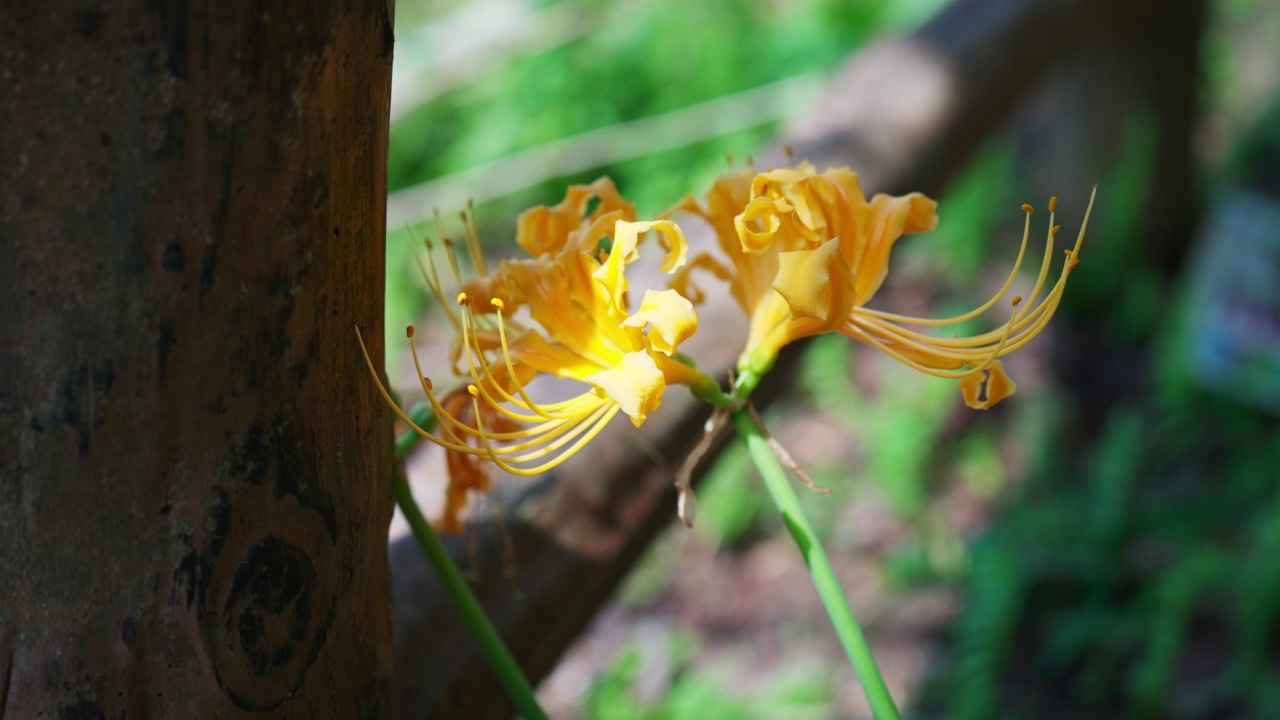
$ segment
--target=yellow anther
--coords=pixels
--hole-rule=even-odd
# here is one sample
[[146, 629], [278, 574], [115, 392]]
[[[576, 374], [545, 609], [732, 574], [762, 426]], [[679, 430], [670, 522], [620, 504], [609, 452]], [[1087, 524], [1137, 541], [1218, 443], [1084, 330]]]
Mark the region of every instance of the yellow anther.
[[1064, 250], [1067, 257], [1066, 269], [1068, 272], [1074, 269], [1079, 263], [1079, 261], [1074, 252], [1070, 250]]
[[1014, 296], [1012, 299], [1012, 306], [1017, 307], [1022, 301], [1022, 296]]
[[467, 387], [468, 393], [474, 397], [479, 397], [480, 392], [477, 386], [473, 384], [469, 384]]
[[1020, 207], [1023, 211], [1029, 214], [1034, 214], [1034, 208], [1029, 204], [1024, 204]]
[[1052, 196], [1049, 202], [1049, 212], [1056, 212], [1057, 199], [1058, 200], [1057, 196]]
[[472, 301], [469, 295], [465, 292], [459, 292], [457, 299], [457, 304], [461, 306], [470, 306]]
[[432, 382], [430, 378], [423, 376], [422, 381], [423, 387], [428, 391], [432, 391], [434, 387]]
[[501, 299], [497, 298], [492, 298], [490, 302], [493, 307], [499, 310], [505, 309], [505, 304]]
[[1061, 228], [1061, 226], [1059, 225], [1055, 225], [1051, 230], [1051, 234], [1052, 236], [1056, 236]]

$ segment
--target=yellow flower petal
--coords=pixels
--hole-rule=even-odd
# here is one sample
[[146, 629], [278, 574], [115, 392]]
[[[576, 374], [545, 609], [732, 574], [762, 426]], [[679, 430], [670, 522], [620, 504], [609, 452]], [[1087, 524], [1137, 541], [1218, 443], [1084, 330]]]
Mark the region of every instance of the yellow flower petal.
[[932, 230], [937, 226], [936, 202], [918, 192], [903, 196], [876, 195], [869, 204], [855, 209], [862, 232], [858, 239], [861, 244], [849, 257], [855, 258], [856, 290], [855, 302], [859, 305], [865, 304], [877, 291], [887, 275], [890, 251], [898, 239], [905, 234]]
[[[987, 370], [967, 376], [957, 382], [967, 406], [974, 409], [988, 409], [1016, 392], [1016, 385], [1005, 372], [1001, 361], [996, 360], [989, 365]], [[985, 384], [985, 396], [980, 392]]]
[[759, 254], [769, 248], [781, 225], [781, 221], [778, 214], [781, 210], [772, 198], [762, 197], [750, 201], [738, 216], [734, 218], [735, 227], [739, 236], [742, 250], [750, 254]]
[[[537, 206], [522, 213], [517, 220], [517, 243], [534, 257], [555, 253], [564, 247], [571, 233], [579, 228], [585, 220], [593, 220], [611, 211], [620, 211], [625, 218], [635, 217], [634, 205], [620, 197], [612, 180], [606, 177], [601, 177], [590, 185], [576, 185], [569, 188], [564, 199], [555, 206]], [[600, 198], [598, 206], [589, 217], [583, 218], [588, 204], [592, 198]]]
[[673, 272], [687, 261], [688, 244], [680, 228], [670, 220], [643, 222], [628, 222], [619, 220], [616, 224], [609, 257], [593, 274], [594, 278], [603, 285], [615, 311], [625, 312], [628, 284], [624, 272], [625, 266], [636, 259], [640, 236], [652, 229], [660, 232], [662, 244], [669, 250], [660, 265], [660, 270], [669, 273]]
[[832, 238], [815, 250], [803, 250], [779, 253], [779, 270], [772, 287], [786, 300], [794, 317], [818, 319], [825, 322], [843, 320], [852, 307], [853, 274], [840, 252], [838, 238]]
[[673, 273], [687, 262], [688, 248], [688, 243], [682, 231], [677, 224], [669, 220], [660, 220], [646, 224], [651, 228], [659, 232], [659, 240], [663, 247], [668, 251], [659, 265], [660, 272]]
[[698, 318], [691, 302], [675, 290], [656, 291], [646, 290], [640, 309], [624, 321], [621, 325], [641, 328], [651, 323], [652, 327], [647, 336], [650, 346], [655, 350], [669, 356], [673, 354], [677, 347], [697, 330]]
[[658, 407], [666, 385], [664, 375], [646, 350], [626, 354], [617, 366], [598, 373], [585, 379], [595, 386], [597, 393], [615, 402], [631, 419], [635, 426], [640, 426], [651, 412]]
[[537, 332], [530, 332], [523, 335], [510, 344], [509, 349], [513, 362], [538, 372], [564, 378], [582, 379], [599, 371], [600, 366], [591, 360], [562, 345], [552, 345]]

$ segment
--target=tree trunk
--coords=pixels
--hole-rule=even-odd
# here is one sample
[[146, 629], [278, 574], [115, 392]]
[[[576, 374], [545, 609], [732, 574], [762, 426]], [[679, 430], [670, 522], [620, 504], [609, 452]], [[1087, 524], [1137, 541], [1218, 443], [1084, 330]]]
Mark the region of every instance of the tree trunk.
[[249, 715], [372, 717], [385, 714], [391, 666], [392, 619], [385, 537], [391, 510], [389, 417], [367, 377], [351, 325], [367, 326], [376, 362], [382, 357], [385, 166], [392, 30], [387, 3], [282, 2], [214, 3], [55, 0], [0, 8], [0, 306], [6, 317], [0, 328], [0, 717], [233, 717]]

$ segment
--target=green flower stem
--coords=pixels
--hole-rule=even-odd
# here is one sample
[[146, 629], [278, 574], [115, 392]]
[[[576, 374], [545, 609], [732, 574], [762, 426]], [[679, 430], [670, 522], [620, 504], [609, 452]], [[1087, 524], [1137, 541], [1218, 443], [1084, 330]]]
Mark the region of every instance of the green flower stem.
[[[538, 704], [530, 684], [459, 571], [443, 544], [423, 515], [413, 497], [403, 472], [398, 466], [393, 473], [396, 499], [418, 543], [479, 645], [481, 650], [519, 711], [528, 720], [546, 720], [547, 716]], [[431, 431], [437, 420], [427, 406], [419, 405], [411, 410], [410, 417], [421, 427]], [[396, 458], [402, 458], [420, 439], [415, 433], [410, 434], [396, 441]]]
[[898, 720], [900, 716], [826, 554], [815, 532], [805, 516], [799, 500], [784, 469], [776, 457], [760, 427], [746, 408], [732, 412], [732, 421], [738, 434], [745, 440], [750, 455], [765, 483], [767, 489], [809, 567], [815, 586], [862, 686], [876, 720]]
[[[428, 403], [417, 403], [410, 410], [408, 414], [411, 420], [417, 425], [427, 431], [434, 431], [439, 421]], [[415, 432], [410, 431], [401, 436], [395, 443], [394, 454], [397, 459], [403, 458], [421, 442], [422, 438]]]

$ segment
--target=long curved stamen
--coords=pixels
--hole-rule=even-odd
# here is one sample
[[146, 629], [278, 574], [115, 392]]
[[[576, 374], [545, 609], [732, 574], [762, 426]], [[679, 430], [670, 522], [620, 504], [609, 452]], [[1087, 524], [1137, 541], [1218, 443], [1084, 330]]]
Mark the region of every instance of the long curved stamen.
[[[967, 337], [940, 338], [913, 331], [896, 324], [874, 317], [866, 317], [856, 310], [851, 319], [851, 323], [881, 334], [892, 336], [896, 339], [919, 342], [933, 347], [955, 349], [960, 353], [966, 349], [984, 346], [997, 342], [1004, 333], [1003, 329], [990, 331]], [[1008, 350], [1018, 347], [1026, 335], [1035, 335], [1042, 326], [1047, 311], [1050, 318], [1060, 296], [1064, 278], [1060, 278], [1054, 289], [1040, 305], [1026, 314], [1019, 314], [1014, 323]]]
[[[561, 436], [594, 417], [599, 418], [599, 412], [608, 402], [598, 398], [595, 406], [574, 418], [549, 422], [517, 432], [507, 433], [479, 430], [460, 421], [444, 408], [435, 395], [429, 380], [422, 374], [419, 361], [414, 350], [415, 367], [421, 379], [422, 386], [437, 417], [442, 421], [440, 427], [449, 439], [443, 439], [430, 433], [414, 423], [392, 399], [376, 374], [357, 326], [356, 331], [364, 358], [384, 399], [397, 415], [417, 433], [434, 444], [453, 452], [488, 457], [491, 451], [465, 444], [453, 428], [478, 438], [482, 434], [491, 439], [502, 440], [527, 439], [522, 443], [504, 446], [497, 451], [504, 453], [516, 452], [552, 442], [549, 446], [554, 450], [582, 432], [571, 432], [568, 439], [555, 441]], [[520, 459], [533, 459], [546, 455], [545, 450]], [[412, 339], [413, 331], [411, 326], [406, 333]]]
[[460, 214], [464, 227], [464, 234], [470, 256], [478, 274], [485, 277], [489, 274], [486, 261], [481, 250], [478, 232], [474, 219], [474, 205], [472, 200], [468, 198], [466, 210]]
[[[1007, 279], [998, 291], [986, 302], [970, 311], [950, 318], [926, 319], [867, 309], [861, 310], [865, 314], [887, 320], [922, 326], [947, 326], [961, 323], [980, 316], [993, 307], [1010, 289], [1022, 264], [1028, 244], [1031, 218], [1035, 210], [1027, 203], [1021, 207], [1026, 215], [1023, 234], [1018, 255]], [[1047, 251], [1042, 270], [1046, 273], [1050, 256]], [[1029, 302], [1026, 307], [1030, 308], [1033, 303]], [[1055, 204], [1051, 199], [1051, 206]]]
[[[880, 335], [907, 346], [960, 360], [987, 356], [980, 346], [995, 342], [1008, 331], [992, 331], [964, 338], [936, 338], [895, 325], [894, 321], [915, 325], [932, 325], [947, 324], [954, 320], [965, 320], [979, 315], [989, 303], [961, 316], [941, 321], [934, 321], [856, 308], [851, 325], [862, 327], [870, 335]], [[1052, 316], [1062, 296], [1069, 273], [1078, 263], [1078, 252], [1084, 237], [1096, 193], [1095, 185], [1074, 249], [1066, 251], [1067, 259], [1058, 280], [1042, 302], [1036, 302], [1042, 292], [1052, 258], [1053, 241], [1060, 227], [1053, 223], [1057, 200], [1056, 196], [1050, 199], [1050, 227], [1042, 266], [1030, 299], [1015, 316], [1012, 335], [1005, 344], [1004, 353], [1009, 353], [1023, 346], [1042, 330]], [[1023, 249], [1018, 253], [1020, 263], [1025, 247], [1027, 232], [1024, 228]], [[997, 297], [1007, 291], [1009, 284], [1007, 280]], [[1023, 206], [1030, 218], [1031, 206]]]
[[[531, 441], [517, 445], [505, 444], [492, 450], [495, 454], [503, 456], [506, 462], [527, 462], [551, 455], [586, 431], [615, 405], [603, 401], [597, 408], [556, 432], [540, 438], [535, 442]], [[494, 433], [485, 433], [490, 440], [499, 439]], [[529, 450], [536, 446], [537, 450]]]
[[[529, 476], [540, 474], [556, 467], [578, 451], [597, 435], [620, 410], [619, 406], [613, 404], [602, 417], [596, 420], [573, 445], [545, 463], [531, 468], [523, 468], [512, 465], [498, 456], [489, 442], [487, 435], [482, 432], [479, 436], [488, 458], [506, 472], [516, 475]], [[472, 394], [473, 406], [478, 416], [479, 406], [479, 392], [477, 388]], [[474, 386], [468, 386], [469, 393]]]
[[[972, 358], [986, 357], [986, 351], [981, 348], [997, 341], [1006, 331], [993, 331], [965, 338], [936, 338], [914, 332], [886, 322], [853, 316], [851, 327], [859, 327], [871, 334], [876, 334], [930, 353], [968, 362]], [[1064, 291], [1067, 274], [1065, 268], [1063, 274], [1041, 304], [1027, 315], [1019, 315], [1013, 327], [1013, 334], [1005, 343], [1002, 354], [1008, 354], [1024, 346], [1036, 337], [1051, 319]]]
[[438, 236], [443, 246], [446, 259], [453, 280], [456, 287], [461, 287], [462, 283], [461, 276], [457, 263], [456, 254], [453, 242], [444, 231], [442, 216], [439, 207], [433, 208], [433, 214]]
[[395, 414], [413, 430], [424, 437], [430, 437], [430, 433], [419, 426], [405, 413], [401, 409], [395, 402], [386, 388], [381, 381], [369, 355], [358, 325], [354, 325], [355, 331], [364, 359], [379, 392]]
[[[1055, 223], [1054, 213], [1052, 209], [1056, 209], [1056, 195], [1049, 200], [1051, 209], [1048, 235], [1046, 242], [1045, 253], [1040, 273], [1030, 295], [1030, 300], [1023, 313], [1028, 313], [1035, 307], [1047, 277], [1052, 258], [1053, 245], [1059, 228]], [[1064, 265], [1064, 275], [1066, 270]]]
[[[464, 319], [462, 341], [470, 375], [487, 404], [506, 417], [517, 422], [536, 422], [544, 419], [559, 420], [576, 418], [581, 414], [578, 410], [582, 405], [581, 400], [591, 393], [585, 393], [575, 398], [561, 402], [554, 412], [539, 413], [537, 408], [531, 403], [527, 406], [507, 391], [493, 378], [488, 369], [488, 362], [477, 344], [473, 343], [475, 329], [473, 321], [472, 300], [466, 293], [459, 293], [458, 304], [462, 307]], [[539, 414], [527, 415], [514, 412], [505, 407], [504, 403], [511, 403], [522, 409], [531, 410]], [[497, 399], [489, 392], [490, 387], [501, 397]], [[513, 380], [519, 382], [513, 373]]]
[[[469, 437], [479, 438], [483, 436], [492, 441], [498, 441], [503, 444], [491, 450], [497, 455], [512, 456], [507, 460], [523, 462], [540, 458], [569, 442], [581, 433], [583, 425], [599, 417], [608, 407], [608, 403], [601, 401], [597, 406], [578, 417], [544, 424], [545, 429], [530, 428], [513, 433], [499, 432], [479, 428], [480, 422], [475, 426], [463, 423], [456, 418], [450, 418]], [[464, 444], [463, 453], [489, 456], [489, 451]]]
[[[855, 337], [869, 343], [900, 362], [927, 374], [943, 378], [957, 379], [973, 375], [986, 369], [993, 362], [1006, 353], [1006, 347], [1021, 298], [1014, 297], [1013, 312], [1009, 322], [1005, 326], [1000, 341], [988, 351], [983, 353], [981, 362], [966, 368], [955, 370], [946, 370], [930, 367], [910, 358], [888, 345], [862, 326], [856, 325], [849, 328]], [[972, 358], [912, 342], [914, 343], [902, 343], [926, 353], [970, 364]]]
[[439, 306], [444, 312], [453, 328], [455, 333], [460, 332], [460, 322], [449, 306], [445, 301], [445, 295], [441, 286], [433, 256], [434, 246], [429, 237], [424, 242], [429, 269], [424, 265], [416, 247], [412, 248], [415, 261], [428, 287]]
[[506, 306], [500, 298], [493, 298], [490, 302], [497, 310], [497, 323], [502, 353], [509, 376], [516, 388], [520, 398], [524, 400], [525, 405], [534, 412], [549, 419], [550, 415], [546, 413], [535, 403], [530, 399], [523, 384], [516, 373], [510, 356], [509, 349], [502, 312]]
[[[358, 326], [355, 328], [363, 356], [380, 394], [395, 414], [413, 430], [425, 439], [447, 450], [472, 455], [489, 456], [489, 452], [463, 443], [449, 427], [451, 425], [470, 432], [475, 432], [474, 428], [460, 422], [446, 410], [435, 396], [429, 379], [422, 375], [415, 356], [415, 365], [418, 369], [423, 388], [437, 418], [443, 421], [439, 427], [453, 440], [441, 439], [418, 425], [396, 404], [379, 378], [369, 355]], [[499, 438], [504, 433], [489, 433], [490, 437]], [[412, 326], [407, 333], [412, 338]], [[545, 440], [545, 436], [537, 441], [539, 443]]]
[[1079, 251], [1082, 245], [1085, 234], [1098, 188], [1097, 184], [1094, 184], [1091, 195], [1081, 227], [1077, 237], [1077, 241], [1069, 255], [1069, 269], [1074, 267], [1078, 260]]

